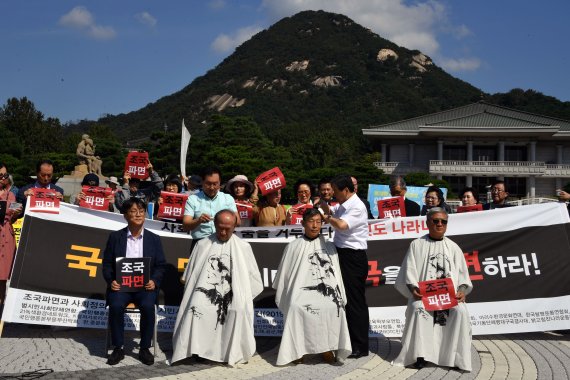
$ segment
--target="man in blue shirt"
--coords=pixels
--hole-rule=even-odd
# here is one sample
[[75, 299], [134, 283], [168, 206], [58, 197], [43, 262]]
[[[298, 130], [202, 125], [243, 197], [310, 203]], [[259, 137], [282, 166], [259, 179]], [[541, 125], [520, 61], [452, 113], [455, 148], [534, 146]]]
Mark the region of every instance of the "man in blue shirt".
[[195, 194], [189, 196], [185, 208], [183, 223], [184, 231], [191, 231], [191, 235], [194, 240], [192, 248], [196, 241], [209, 236], [215, 232], [214, 217], [218, 211], [226, 209], [233, 211], [236, 215], [238, 227], [240, 224], [240, 218], [233, 197], [228, 194], [220, 192], [221, 184], [221, 173], [219, 169], [214, 167], [208, 167], [203, 171], [202, 178], [202, 190]]

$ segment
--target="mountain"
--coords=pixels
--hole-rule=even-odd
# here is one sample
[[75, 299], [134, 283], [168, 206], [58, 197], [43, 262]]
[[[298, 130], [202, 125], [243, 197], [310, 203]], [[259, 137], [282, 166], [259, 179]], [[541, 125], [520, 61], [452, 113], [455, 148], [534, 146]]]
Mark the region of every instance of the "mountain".
[[328, 128], [358, 134], [360, 129], [370, 124], [378, 124], [449, 108], [480, 100], [480, 90], [446, 73], [420, 52], [406, 49], [384, 39], [342, 15], [318, 11], [306, 11], [281, 20], [266, 30], [259, 33], [236, 49], [234, 53], [203, 76], [199, 77], [180, 91], [160, 99], [137, 111], [102, 118], [97, 122], [109, 125], [122, 140], [130, 140], [162, 129], [165, 123], [178, 126], [182, 118], [197, 121], [205, 120], [211, 114], [221, 112], [227, 115], [251, 116], [269, 136], [278, 128], [291, 124], [303, 124], [302, 130]]
[[[555, 117], [570, 119], [570, 102], [562, 102], [534, 91], [513, 90], [506, 94], [487, 94], [467, 83], [450, 75], [433, 63], [431, 59], [419, 51], [406, 49], [386, 40], [343, 15], [319, 11], [306, 11], [281, 20], [244, 43], [218, 65], [176, 93], [162, 98], [134, 112], [101, 118], [97, 121], [85, 121], [70, 127], [70, 131], [84, 131], [94, 126], [111, 129], [123, 143], [150, 151], [155, 168], [167, 174], [177, 171], [180, 122], [184, 119], [192, 134], [187, 165], [189, 172], [195, 172], [206, 165], [214, 163], [221, 165], [224, 173], [254, 176], [274, 166], [282, 168], [288, 179], [295, 180], [301, 176], [318, 179], [341, 170], [377, 180], [379, 173], [370, 163], [379, 159], [362, 135], [361, 129], [368, 127], [436, 112], [483, 100], [505, 106]], [[164, 124], [175, 127], [175, 132], [163, 133]]]

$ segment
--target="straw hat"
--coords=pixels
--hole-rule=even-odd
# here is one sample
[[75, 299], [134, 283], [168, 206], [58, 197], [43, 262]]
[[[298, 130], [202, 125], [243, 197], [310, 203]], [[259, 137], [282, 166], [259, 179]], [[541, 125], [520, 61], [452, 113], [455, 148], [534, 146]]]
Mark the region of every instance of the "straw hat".
[[245, 175], [236, 175], [236, 176], [229, 180], [227, 183], [225, 188], [228, 193], [233, 194], [233, 190], [232, 187], [234, 183], [239, 182], [244, 183], [248, 188], [247, 194], [248, 193], [252, 193], [254, 188], [254, 186], [248, 179]]

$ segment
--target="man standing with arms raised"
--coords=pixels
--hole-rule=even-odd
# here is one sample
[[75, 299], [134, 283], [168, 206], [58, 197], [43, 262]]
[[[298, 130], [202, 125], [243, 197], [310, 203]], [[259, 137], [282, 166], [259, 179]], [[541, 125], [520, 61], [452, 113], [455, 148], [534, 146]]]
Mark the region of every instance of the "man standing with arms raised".
[[352, 348], [352, 352], [347, 358], [359, 358], [368, 355], [369, 351], [368, 339], [369, 317], [368, 307], [365, 296], [365, 286], [368, 270], [367, 250], [368, 227], [366, 207], [357, 195], [351, 176], [347, 175], [340, 175], [330, 180], [335, 197], [339, 204], [330, 208], [322, 205], [326, 220], [335, 230], [334, 243], [338, 252], [340, 265], [347, 298], [346, 312], [349, 332]]

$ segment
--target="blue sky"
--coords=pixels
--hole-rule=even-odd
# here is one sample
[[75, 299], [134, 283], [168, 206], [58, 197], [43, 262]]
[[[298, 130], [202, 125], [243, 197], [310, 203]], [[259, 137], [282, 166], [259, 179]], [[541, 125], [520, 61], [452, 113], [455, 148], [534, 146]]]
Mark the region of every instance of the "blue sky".
[[132, 0], [52, 1], [0, 0], [0, 104], [4, 105], [9, 97], [28, 97], [45, 116], [57, 117], [63, 122], [97, 118], [105, 114], [128, 113], [181, 89], [217, 65], [239, 45], [257, 32], [267, 28], [280, 19], [308, 9], [329, 11], [344, 14], [383, 37], [408, 48], [421, 50], [449, 73], [489, 93], [506, 92], [513, 88], [533, 89], [565, 101], [570, 101], [570, 52], [568, 40], [570, 36], [570, 1], [490, 0], [467, 1], [437, 0], [203, 0], [178, 0], [166, 1]]

